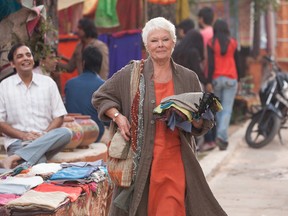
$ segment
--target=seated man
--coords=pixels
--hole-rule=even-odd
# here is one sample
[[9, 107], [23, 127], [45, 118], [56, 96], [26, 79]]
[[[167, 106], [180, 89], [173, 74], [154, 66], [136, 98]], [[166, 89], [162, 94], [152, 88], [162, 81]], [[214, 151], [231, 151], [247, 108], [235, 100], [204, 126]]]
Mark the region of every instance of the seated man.
[[88, 47], [84, 49], [82, 56], [83, 68], [83, 73], [78, 76], [78, 77], [71, 79], [66, 83], [65, 88], [66, 110], [67, 108], [68, 113], [80, 113], [84, 115], [90, 115], [92, 119], [96, 122], [99, 128], [99, 135], [96, 141], [100, 141], [104, 132], [104, 126], [103, 122], [99, 120], [97, 111], [96, 110], [91, 103], [92, 95], [104, 82], [100, 77], [99, 74], [102, 62], [102, 55], [98, 48], [92, 46], [88, 46]]
[[4, 136], [4, 144], [8, 157], [0, 161], [0, 167], [10, 169], [23, 162], [27, 162], [31, 166], [35, 164], [45, 162], [61, 150], [70, 140], [72, 136], [72, 132], [66, 128], [58, 128], [62, 125], [64, 116], [67, 113], [58, 90], [56, 84], [50, 77], [34, 73], [32, 71], [34, 64], [34, 59], [30, 49], [24, 44], [15, 44], [8, 53], [8, 60], [15, 69], [16, 74], [5, 79], [0, 84], [0, 130]]

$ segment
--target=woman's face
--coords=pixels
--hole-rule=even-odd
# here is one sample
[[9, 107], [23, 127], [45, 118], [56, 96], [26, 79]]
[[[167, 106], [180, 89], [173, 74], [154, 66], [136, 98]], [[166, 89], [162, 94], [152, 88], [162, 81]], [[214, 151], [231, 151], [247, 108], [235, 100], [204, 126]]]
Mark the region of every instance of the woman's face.
[[169, 60], [170, 58], [175, 45], [169, 32], [163, 29], [158, 29], [160, 30], [155, 30], [151, 31], [148, 35], [147, 42], [147, 50], [149, 53], [152, 59], [156, 61]]

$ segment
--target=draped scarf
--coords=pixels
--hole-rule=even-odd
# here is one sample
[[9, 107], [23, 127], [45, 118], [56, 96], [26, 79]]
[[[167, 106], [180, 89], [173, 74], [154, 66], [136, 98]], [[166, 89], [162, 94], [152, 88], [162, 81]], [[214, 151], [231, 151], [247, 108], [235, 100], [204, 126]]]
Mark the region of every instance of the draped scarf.
[[133, 160], [132, 181], [132, 185], [128, 188], [124, 188], [115, 199], [113, 202], [114, 205], [123, 210], [127, 212], [129, 211], [129, 206], [132, 200], [133, 193], [134, 189], [134, 184], [136, 177], [138, 168], [138, 164], [141, 156], [141, 148], [143, 144], [144, 140], [144, 129], [143, 108], [145, 92], [145, 83], [144, 76], [142, 73], [144, 63], [144, 59], [140, 61], [134, 61], [134, 66], [131, 72], [130, 87], [131, 109], [130, 113], [131, 121], [131, 147], [133, 154]]

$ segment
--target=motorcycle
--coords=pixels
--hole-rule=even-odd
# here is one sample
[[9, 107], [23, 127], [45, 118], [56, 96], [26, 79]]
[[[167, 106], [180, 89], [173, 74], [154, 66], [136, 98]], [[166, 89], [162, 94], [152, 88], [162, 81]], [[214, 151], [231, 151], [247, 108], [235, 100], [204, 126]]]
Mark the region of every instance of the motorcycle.
[[264, 58], [268, 61], [271, 66], [270, 77], [262, 85], [260, 89], [259, 94], [261, 105], [258, 110], [258, 111], [252, 114], [252, 118], [246, 130], [245, 139], [248, 145], [253, 148], [260, 148], [268, 144], [273, 140], [277, 133], [279, 137], [281, 143], [283, 144], [281, 135], [280, 130], [286, 128], [285, 124], [287, 120], [288, 102], [288, 74], [282, 71], [276, 62], [272, 57], [265, 56]]

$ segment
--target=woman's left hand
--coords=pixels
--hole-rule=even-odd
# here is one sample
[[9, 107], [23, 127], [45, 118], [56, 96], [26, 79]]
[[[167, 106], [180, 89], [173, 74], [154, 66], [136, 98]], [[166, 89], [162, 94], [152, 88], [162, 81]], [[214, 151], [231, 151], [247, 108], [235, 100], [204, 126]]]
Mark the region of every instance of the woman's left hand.
[[202, 128], [203, 124], [203, 119], [199, 119], [197, 120], [193, 120], [192, 123], [193, 127], [198, 128]]

